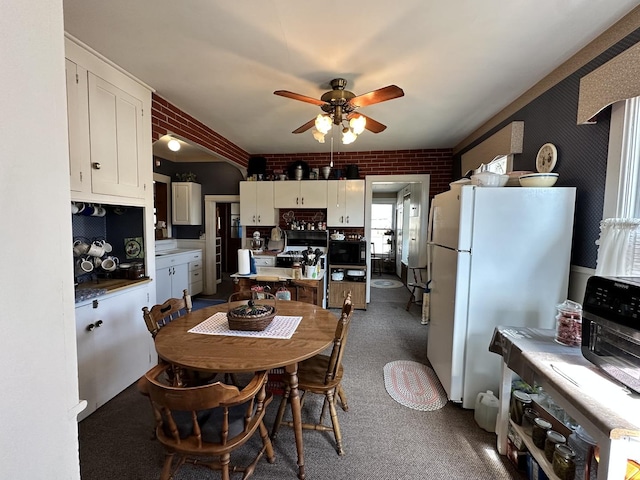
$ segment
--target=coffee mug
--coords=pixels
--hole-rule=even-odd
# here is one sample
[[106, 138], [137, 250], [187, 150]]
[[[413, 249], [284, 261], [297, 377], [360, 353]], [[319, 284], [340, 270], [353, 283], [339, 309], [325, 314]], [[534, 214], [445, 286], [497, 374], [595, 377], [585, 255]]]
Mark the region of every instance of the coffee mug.
[[110, 272], [115, 270], [119, 261], [117, 257], [112, 257], [110, 256], [102, 260], [101, 267], [104, 270]]
[[98, 217], [104, 217], [106, 214], [106, 210], [104, 207], [100, 206], [93, 206], [94, 210], [91, 216]]
[[80, 260], [79, 263], [80, 268], [86, 273], [92, 272], [94, 268], [94, 265], [92, 260], [89, 256], [85, 258]]
[[105, 250], [101, 242], [99, 241], [94, 241], [89, 247], [87, 254], [96, 257], [101, 257], [105, 255]]
[[79, 257], [87, 253], [90, 247], [87, 243], [85, 243], [81, 240], [76, 240], [73, 244], [73, 252], [74, 256]]
[[79, 208], [77, 204], [74, 202], [72, 202], [71, 205], [71, 210], [72, 214], [77, 214], [79, 212]]
[[103, 242], [102, 240], [102, 245], [105, 251], [105, 253], [109, 253], [112, 252], [113, 248], [112, 245], [105, 240]]
[[85, 216], [91, 216], [94, 214], [95, 208], [93, 205], [86, 205], [83, 207], [85, 208], [78, 212]]

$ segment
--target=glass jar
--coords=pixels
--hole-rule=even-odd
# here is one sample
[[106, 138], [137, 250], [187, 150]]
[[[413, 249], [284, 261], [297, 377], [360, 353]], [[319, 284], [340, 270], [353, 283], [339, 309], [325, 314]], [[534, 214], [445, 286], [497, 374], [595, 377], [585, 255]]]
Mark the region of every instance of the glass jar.
[[532, 400], [530, 395], [520, 390], [514, 390], [511, 397], [510, 412], [510, 417], [512, 421], [518, 425], [522, 425], [522, 421], [524, 413], [525, 408], [530, 407]]
[[546, 457], [549, 462], [553, 462], [553, 457], [556, 445], [566, 443], [566, 439], [563, 435], [556, 431], [552, 430], [547, 430], [546, 437], [544, 447], [544, 452]]
[[586, 478], [585, 471], [589, 469], [589, 480], [596, 480], [597, 468], [593, 454], [596, 443], [594, 439], [586, 432], [582, 426], [578, 425], [568, 438], [567, 443], [570, 448], [574, 451], [575, 455], [574, 460], [576, 471], [576, 477], [582, 479]]
[[581, 346], [582, 316], [582, 306], [578, 303], [566, 299], [563, 303], [556, 306], [558, 312], [556, 316], [556, 330], [555, 341], [561, 344], [571, 346]]
[[553, 472], [562, 480], [574, 480], [576, 477], [576, 466], [574, 460], [575, 454], [571, 448], [564, 444], [557, 444], [554, 449], [552, 464]]
[[535, 446], [541, 449], [544, 449], [546, 438], [547, 431], [551, 429], [552, 426], [551, 423], [542, 418], [539, 417], [534, 420], [532, 431], [532, 439]]
[[539, 416], [538, 412], [531, 408], [526, 408], [523, 415], [522, 424], [523, 430], [527, 435], [531, 436], [532, 434], [533, 423], [535, 419]]

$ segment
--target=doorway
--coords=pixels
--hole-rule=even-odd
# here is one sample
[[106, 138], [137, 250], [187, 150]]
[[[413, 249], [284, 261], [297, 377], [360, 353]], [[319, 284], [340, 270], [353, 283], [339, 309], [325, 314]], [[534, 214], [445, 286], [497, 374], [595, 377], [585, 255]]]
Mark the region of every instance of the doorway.
[[[217, 293], [219, 283], [225, 270], [236, 272], [238, 263], [234, 264], [234, 254], [240, 246], [241, 239], [233, 236], [233, 219], [234, 205], [239, 205], [240, 195], [205, 195], [205, 263], [206, 295], [213, 295]], [[235, 254], [235, 262], [237, 262], [237, 254]]]
[[[396, 200], [396, 209], [402, 210], [402, 221], [398, 220], [396, 236], [396, 274], [402, 278], [406, 273], [406, 268], [409, 264], [413, 265], [426, 265], [427, 259], [427, 232], [429, 197], [430, 175], [426, 174], [412, 174], [408, 175], [366, 175], [365, 180], [365, 235], [367, 239], [372, 239], [372, 207], [374, 195], [382, 192], [395, 194]], [[371, 261], [370, 250], [367, 256], [367, 269], [366, 302], [370, 303]], [[408, 197], [407, 206], [405, 209], [404, 204]]]

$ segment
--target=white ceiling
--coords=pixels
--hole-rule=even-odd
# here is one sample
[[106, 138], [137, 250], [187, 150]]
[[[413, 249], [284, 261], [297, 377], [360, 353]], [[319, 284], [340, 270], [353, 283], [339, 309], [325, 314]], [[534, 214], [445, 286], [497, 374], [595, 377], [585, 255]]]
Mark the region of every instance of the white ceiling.
[[443, 1], [403, 0], [397, 3], [384, 0], [323, 1], [245, 0], [240, 1], [196, 0], [181, 2], [166, 0], [64, 0], [65, 30], [156, 89], [157, 93], [251, 154], [315, 152], [328, 152], [330, 143], [316, 143], [310, 131], [295, 135], [291, 132], [320, 113], [319, 106], [273, 95], [273, 91], [283, 89], [316, 98], [329, 89], [329, 80], [340, 76], [348, 80], [347, 89], [359, 95], [394, 83], [404, 90], [406, 96], [363, 108], [361, 112], [389, 127], [379, 135], [366, 131], [351, 145], [343, 147], [337, 139], [334, 149], [344, 151], [451, 148], [639, 4], [637, 0], [455, 0]]

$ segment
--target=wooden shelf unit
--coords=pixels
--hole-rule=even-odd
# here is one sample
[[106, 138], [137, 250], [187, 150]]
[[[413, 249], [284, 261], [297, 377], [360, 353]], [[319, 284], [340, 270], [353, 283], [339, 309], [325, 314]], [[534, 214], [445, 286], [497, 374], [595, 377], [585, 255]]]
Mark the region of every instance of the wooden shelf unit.
[[[367, 266], [334, 264], [336, 265], [329, 265], [328, 280], [328, 306], [331, 308], [341, 308], [343, 304], [344, 299], [349, 291], [351, 291], [351, 295], [353, 307], [357, 309], [362, 309], [366, 310], [367, 306], [366, 301], [366, 281], [351, 281], [346, 279], [346, 270], [360, 270], [364, 272], [364, 278], [366, 278]], [[340, 281], [332, 280], [331, 273], [338, 269], [345, 270], [345, 278]]]

